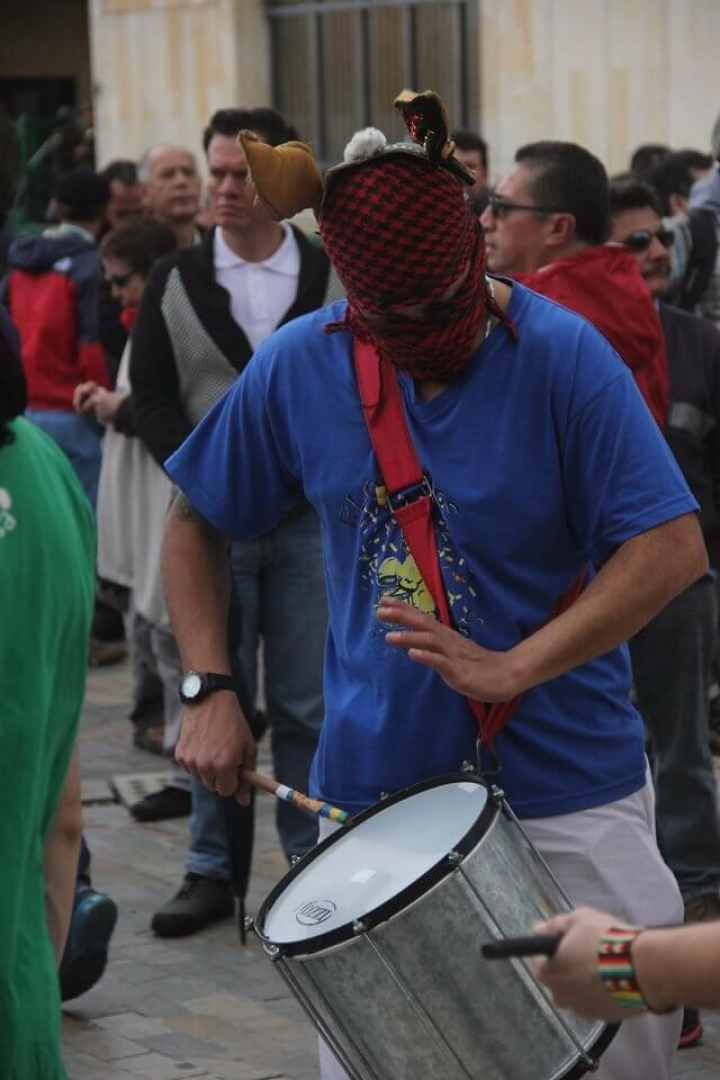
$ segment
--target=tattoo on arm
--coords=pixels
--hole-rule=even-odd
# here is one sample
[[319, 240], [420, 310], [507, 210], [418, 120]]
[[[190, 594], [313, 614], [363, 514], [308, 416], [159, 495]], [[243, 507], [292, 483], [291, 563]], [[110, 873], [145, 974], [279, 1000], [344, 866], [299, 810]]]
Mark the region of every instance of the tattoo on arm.
[[172, 508], [176, 516], [181, 520], [187, 522], [202, 522], [205, 520], [181, 491], [178, 491], [173, 501]]

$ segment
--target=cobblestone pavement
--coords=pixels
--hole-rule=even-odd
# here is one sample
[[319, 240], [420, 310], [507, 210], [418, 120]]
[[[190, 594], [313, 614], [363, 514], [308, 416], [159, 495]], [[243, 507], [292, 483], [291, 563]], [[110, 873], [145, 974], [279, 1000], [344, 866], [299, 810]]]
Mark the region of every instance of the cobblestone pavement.
[[[71, 1080], [317, 1080], [316, 1040], [308, 1022], [252, 934], [246, 947], [240, 947], [236, 925], [229, 921], [193, 937], [168, 941], [155, 938], [148, 927], [151, 915], [179, 886], [187, 843], [187, 820], [141, 825], [134, 823], [123, 804], [101, 801], [112, 776], [157, 771], [159, 759], [132, 747], [127, 718], [131, 682], [127, 664], [91, 670], [81, 732], [86, 832], [92, 851], [94, 885], [113, 896], [120, 910], [106, 974], [88, 993], [65, 1006], [63, 1025], [65, 1061]], [[286, 870], [274, 829], [274, 799], [260, 795], [258, 801], [256, 848], [248, 909], [252, 913]], [[720, 1016], [706, 1014], [703, 1043], [678, 1054], [673, 1077], [706, 1080], [720, 1076]], [[266, 744], [261, 745], [260, 767], [269, 772]]]

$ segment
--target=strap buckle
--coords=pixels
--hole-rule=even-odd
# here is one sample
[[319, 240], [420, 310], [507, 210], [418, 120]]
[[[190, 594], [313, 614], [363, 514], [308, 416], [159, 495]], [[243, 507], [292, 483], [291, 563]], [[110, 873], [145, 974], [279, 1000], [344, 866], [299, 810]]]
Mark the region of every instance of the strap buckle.
[[430, 480], [425, 472], [421, 479], [393, 492], [387, 492], [388, 505], [393, 513], [418, 501], [424, 497], [429, 497], [434, 500], [434, 494]]

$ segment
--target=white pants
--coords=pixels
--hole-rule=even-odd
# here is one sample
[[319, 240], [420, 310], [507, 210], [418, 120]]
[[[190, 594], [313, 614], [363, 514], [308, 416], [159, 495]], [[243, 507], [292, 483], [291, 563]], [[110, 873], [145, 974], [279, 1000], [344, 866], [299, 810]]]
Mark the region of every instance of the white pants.
[[[563, 887], [577, 905], [589, 905], [611, 912], [621, 922], [643, 925], [682, 923], [683, 903], [675, 879], [661, 858], [655, 839], [654, 824], [654, 794], [648, 772], [648, 785], [635, 794], [602, 807], [555, 817], [523, 821], [524, 828], [557, 877]], [[599, 1080], [669, 1080], [683, 1015], [680, 1010], [668, 1016], [644, 1015], [625, 1022], [602, 1058], [600, 1068], [592, 1075]], [[320, 1080], [350, 1080], [324, 1042], [320, 1040]], [[320, 840], [337, 827], [321, 818]]]

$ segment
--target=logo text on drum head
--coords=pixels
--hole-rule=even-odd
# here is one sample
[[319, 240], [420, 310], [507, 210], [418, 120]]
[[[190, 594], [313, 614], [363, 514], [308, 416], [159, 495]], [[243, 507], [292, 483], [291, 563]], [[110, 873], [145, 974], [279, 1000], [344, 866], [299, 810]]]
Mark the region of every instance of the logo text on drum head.
[[295, 912], [296, 921], [302, 925], [307, 926], [316, 926], [322, 924], [334, 914], [336, 910], [336, 906], [332, 901], [326, 900], [317, 900], [313, 901], [309, 901], [298, 908]]

